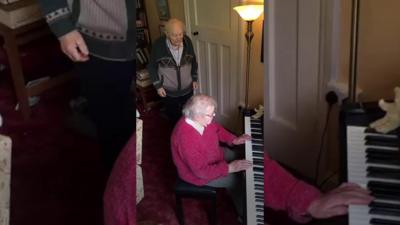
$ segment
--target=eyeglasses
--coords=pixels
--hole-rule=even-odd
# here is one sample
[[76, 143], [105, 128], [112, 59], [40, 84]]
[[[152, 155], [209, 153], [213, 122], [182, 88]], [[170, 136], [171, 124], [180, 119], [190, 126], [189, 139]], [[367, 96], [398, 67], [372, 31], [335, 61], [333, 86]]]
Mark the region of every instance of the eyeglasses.
[[205, 114], [203, 115], [207, 116], [211, 118], [216, 116], [216, 113], [211, 113], [213, 114]]

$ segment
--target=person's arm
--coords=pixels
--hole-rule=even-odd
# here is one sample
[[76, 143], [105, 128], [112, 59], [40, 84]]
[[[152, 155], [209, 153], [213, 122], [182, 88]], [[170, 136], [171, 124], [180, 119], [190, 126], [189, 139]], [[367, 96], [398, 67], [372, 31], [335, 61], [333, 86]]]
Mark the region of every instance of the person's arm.
[[233, 139], [234, 141], [237, 137], [228, 131], [223, 127], [219, 124], [215, 122], [213, 122], [208, 126], [214, 126], [214, 129], [216, 129], [216, 132], [218, 136], [219, 141], [223, 143], [225, 143], [231, 146], [233, 145]]
[[246, 141], [251, 140], [251, 136], [247, 134], [242, 134], [242, 135], [234, 139], [232, 142], [234, 145], [238, 145], [245, 144]]
[[229, 169], [228, 165], [225, 161], [213, 162], [207, 161], [207, 157], [204, 156], [202, 149], [202, 144], [196, 142], [193, 138], [187, 137], [182, 137], [179, 141], [179, 151], [183, 158], [197, 177], [204, 179], [212, 180], [221, 177], [228, 175]]
[[229, 132], [224, 128], [220, 125], [214, 122], [213, 125], [217, 126], [216, 127], [219, 138], [219, 141], [227, 144], [231, 146], [234, 145], [239, 145], [244, 144], [247, 140], [251, 140], [251, 136], [247, 134], [242, 134], [241, 136], [237, 137]]
[[281, 167], [274, 161], [269, 158], [267, 154], [264, 154], [265, 160], [264, 158], [265, 184], [264, 189], [265, 195], [264, 204], [268, 207], [279, 210], [286, 210], [291, 218], [298, 222], [307, 222], [313, 218], [327, 218], [347, 214], [348, 210], [348, 205], [352, 204], [365, 205], [369, 204], [374, 199], [367, 190], [356, 184], [349, 183], [345, 183], [325, 194], [321, 194], [319, 190], [312, 186], [295, 178]]
[[308, 212], [308, 208], [313, 201], [319, 198], [321, 194], [319, 190], [312, 186], [304, 182], [297, 179], [285, 170], [276, 162], [270, 159], [267, 154], [264, 154], [264, 172], [265, 170], [264, 179], [265, 183], [264, 190], [264, 197], [265, 195], [264, 203], [266, 206], [276, 210], [285, 210], [291, 218], [296, 221], [302, 223], [310, 221], [311, 217]]
[[158, 48], [162, 47], [158, 44], [159, 42], [159, 40], [157, 40], [154, 44], [152, 48], [149, 60], [147, 67], [148, 73], [149, 71], [150, 78], [156, 90], [159, 90], [163, 88], [161, 79], [160, 78], [158, 74], [158, 65], [157, 60], [159, 56], [158, 56], [160, 49]]
[[327, 218], [335, 216], [346, 215], [348, 212], [348, 207], [350, 204], [357, 205], [368, 205], [375, 198], [370, 195], [369, 191], [356, 184], [352, 183], [344, 183], [336, 188], [324, 194], [319, 198], [315, 199], [309, 206], [307, 210], [308, 214], [315, 218]]
[[77, 31], [75, 26], [72, 20], [72, 13], [66, 1], [67, 0], [38, 0], [40, 6], [48, 24], [53, 33], [57, 36], [60, 42], [61, 48], [64, 54], [68, 56], [72, 61], [79, 62], [87, 61], [89, 58], [89, 51], [87, 47], [86, 43], [81, 34]]
[[43, 14], [44, 15], [49, 26], [53, 33], [59, 38], [68, 33], [77, 29], [73, 24], [71, 11], [68, 5], [66, 0], [38, 0], [39, 5]]

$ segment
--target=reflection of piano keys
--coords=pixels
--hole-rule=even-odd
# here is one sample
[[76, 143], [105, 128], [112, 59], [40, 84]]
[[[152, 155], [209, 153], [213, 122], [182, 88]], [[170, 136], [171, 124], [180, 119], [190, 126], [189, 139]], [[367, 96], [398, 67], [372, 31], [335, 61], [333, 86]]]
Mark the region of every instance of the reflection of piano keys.
[[348, 171], [343, 171], [342, 175], [347, 177], [348, 182], [356, 183], [370, 190], [376, 199], [369, 206], [351, 205], [349, 208], [349, 225], [400, 225], [400, 160], [398, 131], [386, 135], [376, 133], [370, 129], [366, 129], [369, 123], [383, 116], [383, 112], [374, 104], [364, 103], [364, 108], [365, 112], [357, 111], [342, 111], [341, 118], [341, 128], [343, 154], [348, 156], [343, 161], [346, 165], [341, 166]]
[[246, 154], [246, 160], [253, 161], [253, 167], [246, 170], [246, 225], [264, 225], [264, 187], [263, 158], [264, 154], [263, 141], [263, 124], [261, 119], [253, 119], [247, 116], [244, 118], [245, 124], [245, 133], [252, 136], [252, 140], [246, 142], [245, 146]]
[[399, 139], [397, 135], [390, 134], [386, 135], [368, 131], [366, 127], [356, 126], [347, 126], [348, 160], [348, 181], [358, 184], [369, 189], [376, 198], [373, 203], [368, 206], [360, 206], [354, 205], [349, 208], [349, 225], [366, 225], [370, 224], [383, 225], [400, 225], [400, 170]]

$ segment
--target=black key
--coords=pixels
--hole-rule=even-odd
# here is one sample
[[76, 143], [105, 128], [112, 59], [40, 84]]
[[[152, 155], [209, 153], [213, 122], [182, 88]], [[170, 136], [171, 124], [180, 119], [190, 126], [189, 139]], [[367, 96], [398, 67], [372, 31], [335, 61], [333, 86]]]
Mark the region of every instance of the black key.
[[251, 137], [255, 139], [263, 139], [263, 135], [261, 134], [251, 134]]
[[367, 135], [365, 138], [366, 141], [374, 141], [388, 143], [392, 143], [395, 145], [393, 146], [398, 146], [398, 139], [395, 137], [388, 136], [384, 136], [378, 135], [380, 136], [372, 135]]
[[400, 184], [393, 183], [389, 182], [373, 181], [369, 181], [367, 185], [368, 189], [372, 191], [372, 195], [376, 197], [377, 198], [387, 199], [400, 200]]
[[[370, 128], [369, 127], [365, 129], [364, 132], [364, 133], [368, 133], [377, 134], [377, 133], [382, 134], [378, 132], [374, 129], [372, 128]], [[395, 130], [392, 131], [386, 134], [387, 135], [393, 135], [398, 136], [397, 131]]]
[[255, 197], [256, 200], [260, 200], [262, 201], [265, 200], [261, 197]]
[[256, 145], [252, 145], [252, 148], [253, 152], [256, 151], [261, 151], [259, 152], [263, 151], [263, 146]]
[[366, 140], [365, 143], [365, 145], [370, 146], [375, 146], [392, 147], [398, 147], [398, 143], [388, 142], [380, 141], [370, 140]]
[[396, 179], [400, 179], [400, 169], [387, 168], [381, 167], [369, 166], [371, 167], [367, 167], [367, 177], [383, 178]]
[[252, 153], [253, 157], [263, 157], [264, 155], [264, 153], [257, 152], [253, 151]]
[[263, 182], [264, 180], [260, 178], [254, 178], [254, 181]]
[[380, 215], [399, 216], [400, 214], [400, 205], [396, 204], [389, 203], [373, 202], [369, 204], [370, 209], [369, 212], [371, 214]]
[[377, 153], [390, 154], [395, 153], [399, 154], [399, 152], [395, 150], [380, 149], [376, 148], [367, 148], [366, 151], [368, 153]]
[[255, 167], [253, 165], [253, 169], [254, 171], [263, 172], [263, 168]]
[[251, 128], [251, 134], [262, 134], [262, 130], [258, 128]]
[[253, 164], [265, 165], [264, 164], [264, 160], [260, 159], [253, 159]]
[[395, 190], [400, 190], [400, 183], [387, 182], [379, 181], [369, 181], [367, 185], [369, 189], [370, 188], [385, 188]]
[[263, 191], [263, 187], [265, 186], [258, 184], [253, 185], [256, 187], [254, 188], [262, 188]]
[[380, 192], [376, 193], [372, 193], [371, 195], [375, 197], [376, 199], [387, 200], [400, 201], [400, 197], [396, 195], [392, 195]]
[[373, 156], [381, 158], [400, 157], [400, 153], [397, 151], [386, 151], [384, 152], [367, 152], [367, 155]]
[[263, 175], [255, 174], [254, 175], [255, 178], [259, 178], [263, 179], [265, 177]]
[[265, 207], [261, 205], [257, 205], [254, 207], [262, 209], [261, 208], [263, 209]]
[[395, 158], [389, 158], [391, 159], [385, 158], [372, 158], [368, 157], [366, 161], [368, 163], [380, 164], [385, 165], [400, 165], [400, 160], [399, 160]]
[[373, 225], [400, 225], [400, 221], [397, 221], [386, 219], [373, 218], [370, 220], [370, 224]]
[[[400, 204], [390, 203], [384, 202], [380, 202], [374, 201], [369, 204], [369, 207], [374, 208], [378, 208], [391, 209], [400, 210]], [[400, 213], [399, 214], [400, 216]]]
[[251, 123], [250, 127], [255, 128], [257, 128], [262, 129], [262, 125], [260, 124], [253, 124]]

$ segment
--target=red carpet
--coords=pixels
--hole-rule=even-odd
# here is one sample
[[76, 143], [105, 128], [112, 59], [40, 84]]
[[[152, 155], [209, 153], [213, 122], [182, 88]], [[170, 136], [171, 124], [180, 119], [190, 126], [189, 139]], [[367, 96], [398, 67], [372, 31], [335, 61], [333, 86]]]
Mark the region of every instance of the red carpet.
[[[15, 98], [10, 83], [6, 81], [1, 73], [0, 82], [0, 113], [3, 117], [4, 123], [0, 129], [0, 133], [11, 137], [13, 142], [12, 157], [11, 210], [10, 225], [103, 225], [102, 198], [105, 182], [105, 178], [101, 171], [99, 149], [94, 140], [67, 128], [65, 122], [70, 113], [68, 103], [72, 95], [71, 87], [66, 86], [48, 91], [42, 95], [39, 104], [33, 107], [31, 120], [24, 122], [20, 113], [14, 110]], [[175, 168], [172, 161], [169, 146], [169, 137], [172, 127], [168, 122], [159, 115], [159, 108], [142, 115], [144, 120], [143, 161], [144, 185], [145, 197], [137, 206], [137, 221], [151, 221], [165, 225], [177, 225], [173, 187], [176, 176]], [[210, 206], [207, 202], [202, 202], [195, 200], [185, 200], [183, 204], [186, 225], [207, 225], [206, 208]], [[218, 221], [220, 225], [239, 225], [235, 211], [230, 199], [224, 191], [219, 191], [217, 202]], [[267, 220], [271, 224], [294, 224], [283, 215], [277, 216], [276, 212], [267, 211]]]
[[51, 90], [42, 95], [39, 104], [33, 107], [32, 118], [28, 121], [23, 121], [20, 113], [14, 110], [15, 100], [11, 85], [5, 83], [4, 74], [1, 74], [0, 85], [0, 113], [3, 117], [4, 123], [0, 129], [0, 133], [11, 137], [13, 142], [12, 153], [11, 210], [10, 225], [98, 225], [102, 224], [102, 197], [105, 181], [101, 171], [98, 147], [92, 139], [83, 136], [65, 127], [66, 116], [69, 115], [68, 102], [70, 100], [71, 92], [69, 87], [63, 87]]

